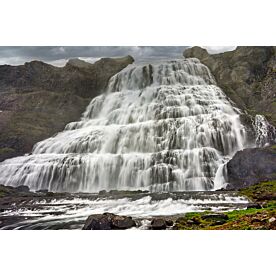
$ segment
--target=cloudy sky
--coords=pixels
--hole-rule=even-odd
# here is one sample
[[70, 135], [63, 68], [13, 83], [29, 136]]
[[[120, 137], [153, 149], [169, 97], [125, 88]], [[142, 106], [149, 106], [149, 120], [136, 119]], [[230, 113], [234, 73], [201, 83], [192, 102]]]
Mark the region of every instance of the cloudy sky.
[[[128, 55], [132, 55], [136, 61], [141, 61], [149, 59], [176, 58], [182, 57], [183, 50], [189, 46], [111, 46], [82, 46], [84, 47], [76, 46], [48, 46], [46, 47], [42, 46], [14, 47], [2, 46], [0, 49], [0, 64], [9, 64], [14, 65], [23, 64], [28, 61], [35, 60], [41, 60], [57, 66], [63, 66], [68, 59], [79, 57], [89, 62], [93, 62], [101, 57], [115, 57]], [[205, 47], [211, 53], [215, 53], [222, 52], [234, 49], [234, 46], [217, 46]]]

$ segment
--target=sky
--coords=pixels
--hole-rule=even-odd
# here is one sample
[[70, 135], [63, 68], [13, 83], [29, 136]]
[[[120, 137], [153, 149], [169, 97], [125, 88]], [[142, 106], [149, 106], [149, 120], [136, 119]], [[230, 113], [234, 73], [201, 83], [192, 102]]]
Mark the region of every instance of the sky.
[[[33, 60], [39, 60], [58, 66], [62, 66], [71, 58], [80, 58], [90, 62], [94, 62], [102, 57], [115, 57], [129, 55], [133, 56], [136, 61], [142, 61], [150, 59], [179, 58], [183, 57], [183, 50], [189, 46], [0, 46], [0, 64], [18, 65]], [[218, 53], [233, 50], [236, 46], [209, 46], [211, 47], [201, 46], [207, 49], [209, 53]]]

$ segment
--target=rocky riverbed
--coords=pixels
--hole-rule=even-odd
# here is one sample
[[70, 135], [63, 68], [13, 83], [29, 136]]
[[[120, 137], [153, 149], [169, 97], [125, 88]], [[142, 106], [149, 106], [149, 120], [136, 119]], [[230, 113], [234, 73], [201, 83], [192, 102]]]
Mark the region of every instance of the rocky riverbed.
[[53, 193], [45, 190], [34, 192], [29, 191], [28, 187], [22, 186], [15, 188], [0, 185], [0, 229], [74, 229], [97, 230], [147, 229], [154, 230], [177, 229], [189, 230], [204, 229], [276, 229], [276, 181], [260, 183], [238, 191], [183, 192], [163, 193], [151, 193], [147, 191], [102, 191], [96, 194], [85, 194]]
[[[159, 229], [172, 228], [178, 218], [189, 212], [202, 212], [206, 211], [217, 212], [240, 209], [245, 209], [250, 202], [244, 197], [240, 196], [235, 192], [224, 191], [214, 192], [185, 192], [163, 193], [150, 193], [146, 191], [102, 191], [97, 194], [83, 194], [55, 193], [44, 191], [30, 192], [27, 187], [23, 186], [16, 188], [1, 186], [0, 195], [0, 225], [1, 229], [80, 229], [84, 228], [85, 222], [90, 215], [102, 215], [102, 217], [97, 217], [98, 220], [105, 219], [111, 220], [112, 215], [107, 216], [106, 213], [129, 217], [134, 221], [129, 228], [150, 229]], [[113, 229], [121, 229], [112, 225], [107, 227]]]

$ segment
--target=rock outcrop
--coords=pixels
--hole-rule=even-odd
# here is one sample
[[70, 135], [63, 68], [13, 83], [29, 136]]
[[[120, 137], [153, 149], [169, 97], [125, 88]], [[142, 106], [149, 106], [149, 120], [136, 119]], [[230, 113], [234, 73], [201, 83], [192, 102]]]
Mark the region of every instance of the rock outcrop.
[[262, 148], [250, 148], [242, 150], [237, 152], [234, 156], [227, 164], [227, 182], [229, 183], [225, 189], [231, 190], [235, 190], [243, 188], [265, 181], [276, 180], [276, 146], [274, 146]]
[[218, 86], [220, 86], [229, 98], [240, 108], [253, 116], [257, 114], [265, 115], [269, 122], [275, 126], [276, 126], [276, 47], [246, 47], [242, 46], [236, 48], [236, 50], [219, 54], [209, 54], [206, 50], [199, 47], [195, 47], [189, 48], [184, 51], [184, 56], [187, 58], [193, 57], [197, 58], [210, 69], [213, 75], [215, 76]]
[[103, 214], [98, 214], [92, 215], [88, 217], [83, 228], [83, 230], [123, 230], [131, 228], [136, 226], [136, 224], [134, 220], [130, 217], [126, 216], [121, 216], [110, 213], [105, 213]]
[[13, 157], [30, 152], [35, 143], [48, 137], [62, 130], [67, 123], [77, 120], [84, 111], [90, 100], [101, 93], [106, 87], [109, 79], [128, 65], [134, 61], [130, 55], [122, 58], [103, 58], [93, 64], [88, 63], [80, 60], [71, 60], [63, 67], [57, 67], [38, 61], [29, 62], [19, 66], [14, 66], [4, 65], [0, 66], [0, 162], [7, 158]]

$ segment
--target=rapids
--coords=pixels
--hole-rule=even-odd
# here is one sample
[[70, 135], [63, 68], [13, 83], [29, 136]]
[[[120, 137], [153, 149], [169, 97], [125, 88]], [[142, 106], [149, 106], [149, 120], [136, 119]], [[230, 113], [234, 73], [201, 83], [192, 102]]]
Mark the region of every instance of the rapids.
[[208, 68], [196, 59], [182, 59], [153, 64], [129, 66], [110, 79], [107, 91], [90, 102], [80, 121], [69, 123], [62, 132], [35, 145], [31, 154], [6, 160], [0, 164], [0, 183], [13, 186], [26, 185], [32, 190], [47, 189], [51, 191], [82, 192], [97, 192], [104, 189], [132, 190], [143, 189], [153, 192], [172, 191], [204, 191], [218, 189], [224, 184], [221, 175], [223, 165], [237, 151], [246, 146], [246, 131], [239, 119], [240, 111], [234, 107], [216, 83]]

